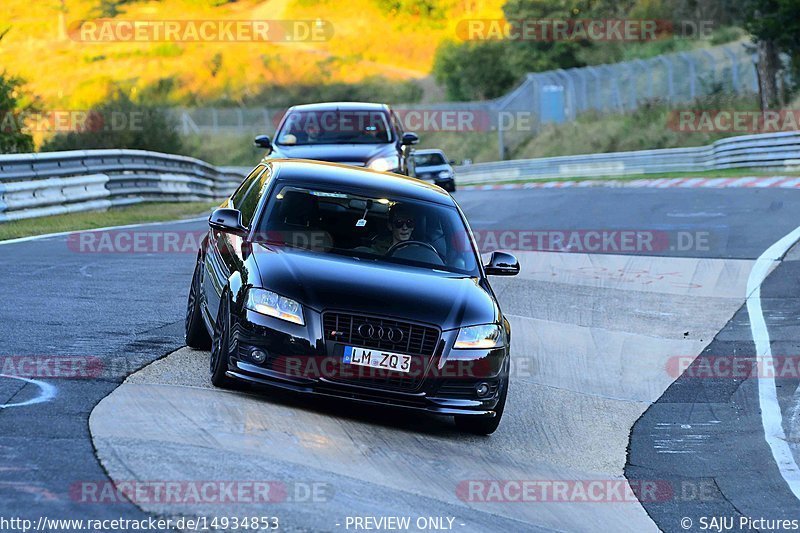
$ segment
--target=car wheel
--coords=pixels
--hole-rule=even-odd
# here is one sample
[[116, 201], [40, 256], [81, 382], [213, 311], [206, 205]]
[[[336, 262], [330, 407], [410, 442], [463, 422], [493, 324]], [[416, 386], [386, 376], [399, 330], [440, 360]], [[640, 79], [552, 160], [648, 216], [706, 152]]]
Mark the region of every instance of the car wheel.
[[454, 181], [450, 184], [449, 188], [449, 192], [456, 192], [456, 185]]
[[197, 349], [208, 350], [211, 346], [212, 340], [203, 321], [201, 305], [201, 295], [202, 261], [198, 259], [193, 276], [188, 297], [187, 307], [185, 321], [185, 339], [187, 346]]
[[497, 406], [495, 410], [496, 413], [494, 417], [484, 417], [464, 415], [459, 415], [455, 416], [456, 427], [462, 431], [479, 435], [489, 435], [495, 432], [501, 420], [503, 414], [507, 396], [508, 386], [508, 378], [506, 378]]
[[210, 363], [211, 381], [214, 386], [222, 388], [231, 388], [234, 383], [232, 379], [225, 375], [228, 368], [230, 331], [230, 316], [227, 296], [223, 294], [220, 305], [214, 329], [211, 351]]

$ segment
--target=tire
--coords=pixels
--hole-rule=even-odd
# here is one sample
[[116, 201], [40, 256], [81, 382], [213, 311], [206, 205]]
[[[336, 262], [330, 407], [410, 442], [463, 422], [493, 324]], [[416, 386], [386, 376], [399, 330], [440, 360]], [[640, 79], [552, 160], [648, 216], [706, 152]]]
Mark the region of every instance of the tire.
[[235, 382], [225, 374], [228, 369], [230, 330], [230, 319], [228, 299], [226, 294], [223, 294], [220, 304], [217, 318], [215, 323], [211, 351], [210, 363], [211, 383], [216, 387], [229, 389], [234, 387]]
[[457, 188], [455, 182], [453, 181], [449, 188], [449, 192], [453, 193], [454, 191], [455, 193]]
[[198, 259], [194, 272], [190, 288], [187, 304], [187, 308], [185, 320], [185, 341], [188, 346], [195, 349], [207, 350], [211, 348], [212, 340], [206, 327], [202, 317], [201, 300], [200, 296], [201, 292], [201, 287], [202, 261]]
[[497, 407], [495, 409], [496, 413], [494, 417], [487, 417], [464, 415], [457, 415], [454, 417], [456, 426], [461, 431], [478, 435], [489, 435], [495, 432], [499, 425], [504, 411], [507, 396], [508, 386], [508, 378], [507, 378], [500, 396]]

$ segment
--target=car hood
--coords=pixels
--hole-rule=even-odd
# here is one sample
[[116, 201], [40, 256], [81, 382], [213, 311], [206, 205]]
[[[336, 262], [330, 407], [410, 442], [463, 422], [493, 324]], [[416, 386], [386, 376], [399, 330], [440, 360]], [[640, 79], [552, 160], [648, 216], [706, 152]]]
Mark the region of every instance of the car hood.
[[477, 278], [450, 273], [441, 273], [424, 269], [330, 254], [311, 252], [258, 244], [252, 248], [263, 287], [295, 300], [317, 311], [332, 309], [400, 318], [437, 325], [446, 330], [462, 326], [491, 323], [499, 318], [499, 310], [488, 288]]
[[273, 157], [282, 157], [294, 159], [307, 159], [341, 163], [365, 164], [375, 157], [394, 154], [395, 150], [394, 145], [390, 143], [382, 144], [327, 144], [290, 146], [284, 145], [276, 145]]

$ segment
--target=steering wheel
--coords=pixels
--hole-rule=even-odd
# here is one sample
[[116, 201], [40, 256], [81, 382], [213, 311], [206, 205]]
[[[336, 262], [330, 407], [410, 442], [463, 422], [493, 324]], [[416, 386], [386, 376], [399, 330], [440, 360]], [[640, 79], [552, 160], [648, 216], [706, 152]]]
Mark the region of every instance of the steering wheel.
[[442, 264], [445, 264], [444, 260], [435, 247], [428, 243], [420, 241], [413, 240], [409, 240], [396, 243], [389, 248], [386, 253], [387, 256], [393, 256], [395, 252], [406, 247], [411, 246], [421, 246], [429, 249], [435, 253], [438, 258], [442, 261]]

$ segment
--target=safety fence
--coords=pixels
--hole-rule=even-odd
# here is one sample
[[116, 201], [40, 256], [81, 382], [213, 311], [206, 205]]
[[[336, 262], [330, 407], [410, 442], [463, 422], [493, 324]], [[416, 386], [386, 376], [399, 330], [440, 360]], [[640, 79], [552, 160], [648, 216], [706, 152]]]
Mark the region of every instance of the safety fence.
[[[0, 222], [72, 212], [96, 210], [149, 201], [199, 201], [223, 198], [231, 194], [249, 169], [245, 167], [217, 167], [193, 158], [136, 150], [90, 150], [31, 154], [0, 155]], [[671, 172], [692, 172], [738, 168], [769, 170], [800, 170], [800, 132], [783, 132], [726, 138], [708, 146], [567, 156], [485, 163], [456, 167], [456, 181], [461, 185], [544, 179], [610, 176], [614, 177]]]
[[672, 172], [692, 172], [738, 168], [747, 168], [767, 170], [800, 170], [800, 132], [779, 132], [781, 133], [757, 134], [726, 138], [707, 146], [565, 156], [474, 164], [456, 168], [456, 179], [459, 184], [496, 183], [525, 180], [611, 176], [621, 177], [633, 175]]
[[106, 209], [110, 207], [152, 201], [199, 201], [223, 198], [231, 193], [243, 178], [239, 169], [218, 168], [194, 158], [137, 150], [119, 150], [115, 149], [0, 155], [0, 222], [74, 212]]

